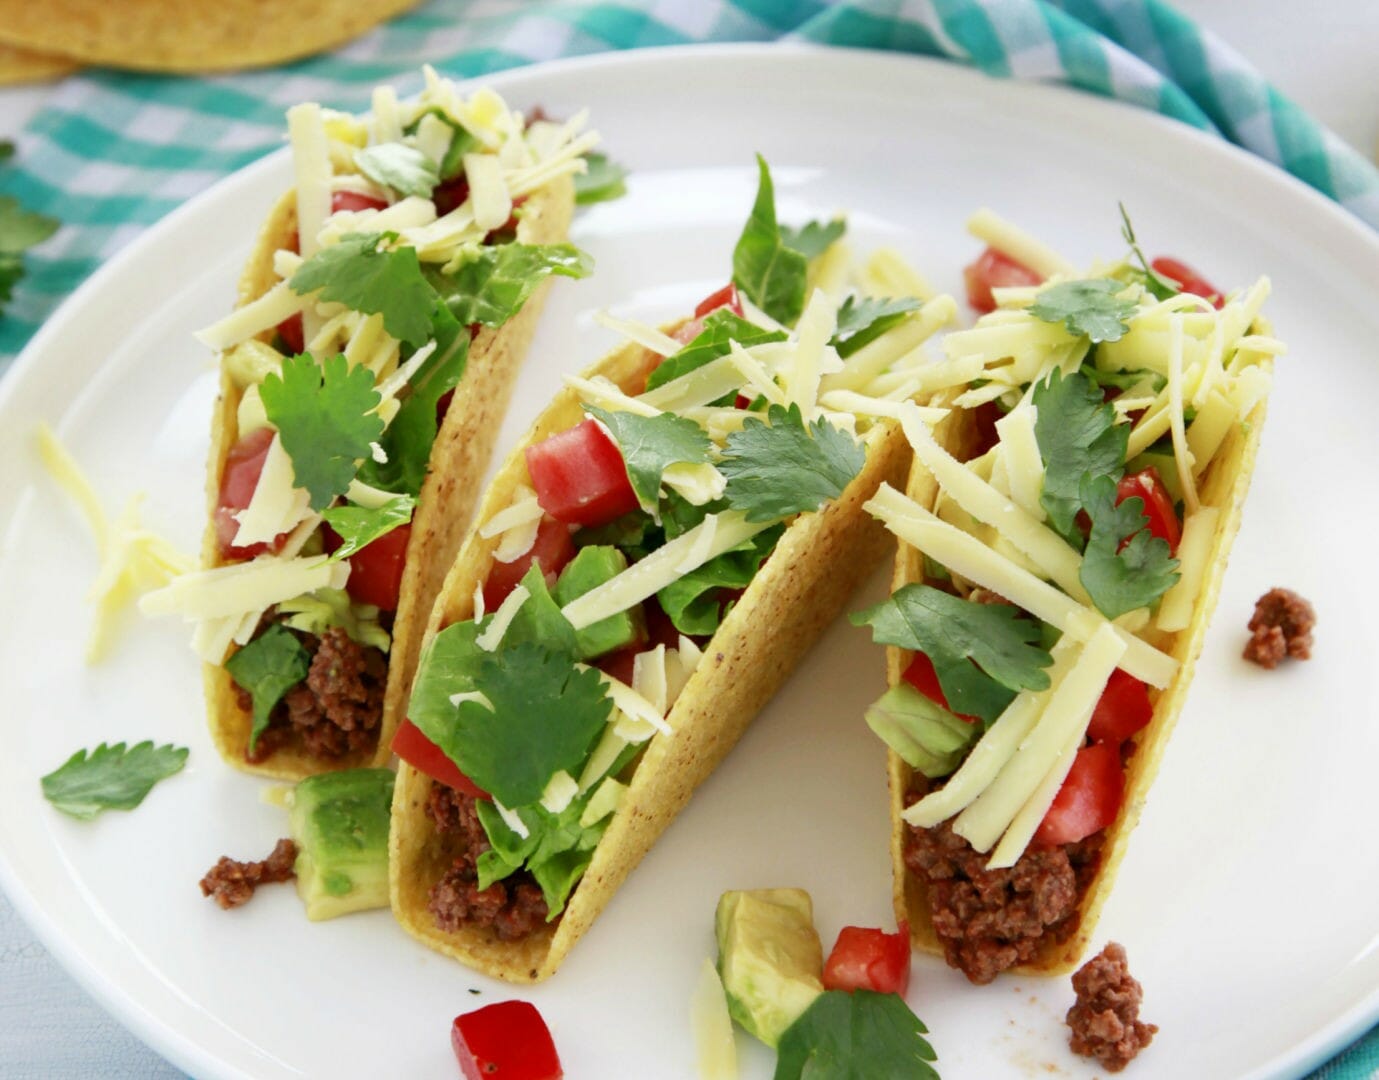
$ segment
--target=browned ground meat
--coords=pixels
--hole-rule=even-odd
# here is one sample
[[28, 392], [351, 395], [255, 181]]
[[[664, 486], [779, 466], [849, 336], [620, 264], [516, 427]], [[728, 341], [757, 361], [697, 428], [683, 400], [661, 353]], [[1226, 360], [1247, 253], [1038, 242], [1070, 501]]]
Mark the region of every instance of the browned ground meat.
[[1140, 983], [1129, 974], [1125, 949], [1117, 943], [1109, 943], [1102, 952], [1082, 966], [1071, 978], [1077, 1000], [1065, 1018], [1071, 1030], [1070, 1045], [1075, 1053], [1098, 1060], [1108, 1071], [1119, 1072], [1151, 1041], [1158, 1027], [1138, 1020], [1142, 991]]
[[[265, 760], [295, 735], [307, 753], [320, 758], [341, 758], [357, 751], [371, 750], [377, 743], [389, 661], [379, 648], [357, 644], [342, 628], [331, 627], [322, 636], [298, 635], [313, 656], [306, 679], [286, 693], [274, 710], [269, 726], [261, 736], [254, 754], [245, 757], [255, 763]], [[242, 708], [253, 708], [248, 692], [236, 687]]]
[[1315, 611], [1309, 602], [1290, 590], [1275, 587], [1259, 599], [1248, 625], [1252, 635], [1244, 650], [1243, 657], [1271, 670], [1286, 656], [1302, 660], [1309, 659], [1313, 642], [1312, 633], [1316, 620]]
[[1063, 941], [1076, 927], [1079, 900], [1099, 864], [1101, 841], [1100, 833], [1077, 844], [1056, 848], [1030, 848], [1010, 869], [986, 870], [987, 855], [979, 854], [946, 823], [933, 829], [908, 828], [903, 856], [909, 870], [927, 882], [934, 927], [949, 965], [962, 971], [975, 984], [990, 983], [1001, 971], [1034, 958], [1046, 934]]
[[203, 896], [212, 897], [221, 908], [228, 909], [240, 906], [249, 901], [259, 885], [293, 880], [297, 846], [291, 839], [280, 839], [266, 860], [253, 862], [241, 862], [222, 856], [199, 882]]
[[498, 938], [509, 942], [524, 937], [547, 922], [548, 909], [542, 891], [528, 871], [520, 870], [482, 890], [477, 885], [476, 860], [491, 847], [478, 817], [475, 798], [439, 783], [433, 783], [426, 810], [439, 831], [449, 841], [454, 854], [452, 866], [431, 889], [428, 906], [439, 928], [448, 932], [467, 926], [491, 927]]

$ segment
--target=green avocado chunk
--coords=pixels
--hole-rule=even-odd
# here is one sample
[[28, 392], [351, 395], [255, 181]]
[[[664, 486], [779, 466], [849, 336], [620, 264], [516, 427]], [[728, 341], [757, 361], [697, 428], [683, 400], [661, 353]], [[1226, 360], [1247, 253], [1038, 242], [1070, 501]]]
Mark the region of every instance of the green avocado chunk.
[[932, 779], [946, 776], [953, 772], [962, 761], [966, 751], [980, 733], [981, 724], [964, 721], [906, 683], [901, 684], [889, 690], [866, 710], [865, 719], [872, 731], [913, 768]]
[[300, 781], [289, 795], [290, 830], [299, 850], [295, 865], [297, 887], [311, 921], [325, 920], [360, 910], [389, 907], [388, 870], [388, 837], [394, 773], [387, 768], [361, 768], [320, 774]]
[[823, 991], [822, 979], [823, 959], [821, 942], [812, 922], [812, 903], [808, 893], [798, 888], [728, 891], [720, 897], [715, 920], [719, 969], [731, 1017], [750, 1033], [773, 1048], [783, 1033]]
[[[560, 574], [552, 594], [556, 604], [562, 608], [577, 598], [610, 580], [628, 567], [627, 557], [615, 547], [606, 545], [583, 547]], [[576, 632], [577, 656], [582, 660], [594, 658], [645, 639], [645, 620], [642, 608], [638, 606], [604, 619]]]

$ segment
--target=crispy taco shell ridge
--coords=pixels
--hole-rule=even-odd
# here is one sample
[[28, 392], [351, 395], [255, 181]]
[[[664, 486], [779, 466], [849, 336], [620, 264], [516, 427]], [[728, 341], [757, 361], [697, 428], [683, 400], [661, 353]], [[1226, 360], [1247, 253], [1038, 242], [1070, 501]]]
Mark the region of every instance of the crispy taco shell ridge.
[[[259, 764], [245, 761], [253, 716], [239, 706], [233, 681], [223, 665], [204, 664], [203, 674], [211, 732], [218, 751], [233, 766], [258, 775], [294, 780], [324, 771], [387, 763], [391, 755], [389, 743], [405, 711], [428, 613], [467, 530], [483, 476], [491, 458], [502, 421], [550, 284], [547, 278], [509, 321], [497, 329], [484, 327], [471, 344], [468, 360], [432, 449], [430, 463], [414, 515], [394, 625], [379, 740], [375, 751], [325, 760], [307, 753], [297, 742], [288, 742]], [[237, 414], [241, 393], [222, 369], [220, 394], [215, 410], [207, 475], [208, 526], [202, 543], [202, 566], [222, 565], [214, 521], [221, 475], [229, 452], [238, 439]], [[239, 282], [238, 302], [241, 306], [264, 294], [277, 280], [272, 268], [274, 252], [286, 245], [296, 228], [295, 196], [289, 191], [274, 207]], [[536, 192], [525, 202], [517, 240], [534, 245], [565, 242], [574, 208], [573, 182], [564, 176]]]
[[[551, 976], [621, 884], [720, 761], [889, 548], [888, 536], [862, 507], [882, 482], [901, 483], [912, 452], [897, 425], [884, 423], [871, 431], [864, 468], [836, 501], [792, 521], [771, 555], [705, 648], [703, 659], [666, 717], [674, 735], [653, 735], [609, 826], [559, 920], [516, 942], [501, 942], [491, 930], [472, 927], [449, 933], [437, 928], [427, 907], [429, 888], [451, 864], [425, 810], [431, 779], [402, 762], [394, 795], [390, 851], [390, 880], [393, 911], [404, 929], [423, 943], [488, 975], [516, 983], [538, 982]], [[488, 573], [499, 538], [482, 539], [472, 528], [438, 599], [426, 632], [428, 642], [443, 626], [472, 617], [474, 588]], [[583, 414], [574, 390], [563, 390], [500, 469], [474, 522], [481, 523], [509, 504], [516, 484], [527, 481], [524, 448], [579, 421]], [[657, 358], [635, 343], [616, 351], [584, 374], [606, 376], [628, 392], [637, 392]]]
[[[1256, 404], [1243, 423], [1236, 423], [1198, 485], [1202, 505], [1221, 509], [1205, 575], [1188, 628], [1162, 637], [1159, 647], [1180, 663], [1175, 678], [1163, 691], [1150, 690], [1154, 713], [1148, 726], [1132, 738], [1136, 748], [1126, 767], [1125, 797], [1115, 821], [1106, 828], [1100, 863], [1092, 881], [1080, 897], [1072, 932], [1060, 941], [1047, 934], [1034, 961], [1007, 969], [1010, 973], [1058, 977], [1074, 970], [1087, 948], [1172, 733], [1184, 703], [1221, 589], [1232, 544], [1239, 529], [1243, 507], [1253, 473], [1267, 407], [1267, 397]], [[926, 883], [907, 870], [903, 856], [907, 825], [900, 816], [914, 771], [898, 754], [888, 750], [888, 781], [892, 826], [893, 899], [897, 920], [908, 920], [913, 948], [941, 957], [945, 952], [934, 930]], [[973, 434], [968, 415], [955, 411], [935, 429], [936, 438], [950, 449], [971, 450]], [[923, 555], [902, 541], [898, 545], [892, 591], [923, 579]], [[938, 493], [937, 481], [918, 460], [914, 460], [906, 493], [919, 504], [931, 509]], [[897, 686], [913, 654], [892, 645], [886, 648], [888, 685]], [[1261, 318], [1256, 324], [1257, 332], [1270, 333]]]

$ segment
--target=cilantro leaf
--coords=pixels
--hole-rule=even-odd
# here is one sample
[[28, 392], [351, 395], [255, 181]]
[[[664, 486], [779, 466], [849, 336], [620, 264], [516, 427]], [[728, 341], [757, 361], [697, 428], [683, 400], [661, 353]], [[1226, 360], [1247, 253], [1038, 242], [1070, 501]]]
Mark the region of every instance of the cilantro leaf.
[[[417, 496], [426, 477], [432, 449], [438, 433], [438, 405], [441, 398], [458, 384], [467, 364], [470, 341], [469, 333], [455, 323], [456, 332], [438, 334], [436, 350], [412, 377], [408, 393], [380, 441], [386, 456], [384, 463], [366, 457], [358, 475], [366, 482], [386, 490]], [[448, 312], [442, 306], [439, 310], [449, 319]]]
[[892, 298], [860, 298], [850, 295], [839, 309], [837, 316], [837, 330], [831, 342], [844, 359], [903, 321], [907, 314], [922, 308], [922, 302], [912, 297]]
[[1096, 607], [1108, 618], [1114, 618], [1128, 611], [1152, 605], [1179, 579], [1178, 560], [1172, 557], [1167, 541], [1150, 533], [1143, 500], [1133, 496], [1117, 504], [1117, 483], [1111, 476], [1089, 476], [1081, 481], [1080, 498], [1091, 520], [1091, 530], [1079, 577]]
[[58, 229], [60, 223], [55, 219], [22, 209], [15, 198], [0, 195], [0, 311], [11, 298], [13, 288], [24, 274], [22, 252], [48, 238]]
[[251, 753], [256, 749], [257, 741], [269, 724], [273, 710], [287, 692], [307, 677], [311, 661], [310, 653], [292, 632], [275, 623], [234, 653], [223, 665], [236, 683], [251, 695], [253, 703], [253, 721], [248, 747]]
[[319, 291], [322, 299], [341, 303], [353, 310], [369, 314], [381, 314], [388, 333], [414, 348], [423, 346], [432, 337], [433, 311], [437, 302], [436, 292], [424, 277], [414, 247], [379, 250], [379, 244], [387, 234], [350, 234], [337, 243], [322, 249], [305, 261], [289, 281], [290, 288], [300, 296]]
[[384, 432], [383, 420], [373, 411], [382, 400], [374, 386], [373, 373], [363, 366], [351, 366], [343, 355], [337, 355], [318, 366], [309, 353], [285, 359], [280, 373], [269, 373], [259, 387], [268, 420], [278, 429], [282, 444], [292, 461], [295, 483], [309, 492], [311, 508], [321, 511], [346, 490], [357, 472], [359, 459], [370, 457], [370, 447]]
[[334, 561], [349, 557], [380, 537], [410, 522], [416, 506], [416, 499], [408, 495], [398, 495], [378, 507], [367, 507], [351, 504], [328, 509], [322, 514], [325, 520], [344, 542], [330, 557]]
[[1035, 386], [1032, 399], [1037, 411], [1035, 434], [1046, 472], [1040, 501], [1049, 516], [1050, 524], [1076, 547], [1082, 548], [1082, 536], [1075, 523], [1081, 506], [1079, 489], [1084, 474], [1120, 476], [1128, 444], [1129, 425], [1117, 423], [1114, 407], [1104, 402], [1103, 393], [1080, 371], [1066, 376], [1054, 369], [1047, 381]]
[[429, 198], [440, 179], [437, 165], [419, 149], [402, 143], [390, 142], [356, 150], [353, 158], [361, 173], [380, 186], [391, 189], [401, 195]]
[[955, 714], [979, 717], [987, 723], [994, 721], [1021, 689], [1044, 690], [1051, 684], [1045, 669], [1052, 661], [1049, 653], [1036, 644], [1041, 638], [1040, 622], [1020, 617], [1019, 609], [1007, 604], [977, 604], [919, 583], [898, 589], [888, 600], [850, 616], [854, 626], [871, 625], [874, 641], [924, 653], [932, 662], [948, 705]]
[[826, 223], [811, 221], [797, 229], [787, 225], [780, 228], [782, 241], [788, 247], [812, 260], [823, 254], [829, 246], [842, 237], [846, 229], [846, 220], [838, 216]]
[[715, 632], [731, 606], [724, 604], [723, 589], [739, 590], [747, 587], [784, 532], [784, 525], [777, 525], [757, 534], [734, 549], [719, 555], [657, 592], [657, 601], [678, 631], [689, 636], [708, 636]]
[[774, 1080], [871, 1080], [878, 1077], [904, 1077], [908, 1080], [938, 1080], [938, 1074], [929, 1063], [938, 1058], [924, 1036], [928, 1030], [900, 996], [861, 989], [853, 991], [832, 990], [823, 992], [781, 1036]]
[[787, 409], [773, 403], [768, 411], [769, 425], [756, 417], [748, 418], [741, 429], [730, 434], [719, 469], [727, 477], [726, 497], [731, 507], [744, 512], [749, 522], [773, 521], [800, 512], [817, 510], [825, 500], [838, 497], [865, 464], [865, 451], [851, 435], [820, 418], [806, 427], [797, 404]]
[[711, 443], [707, 433], [695, 421], [666, 412], [649, 418], [625, 411], [609, 411], [586, 405], [586, 410], [606, 426], [621, 451], [632, 487], [644, 506], [652, 506], [657, 502], [662, 473], [669, 465], [679, 463], [698, 464], [707, 462]]
[[63, 813], [82, 820], [92, 820], [105, 809], [131, 810], [138, 806], [157, 782], [175, 774], [183, 769], [189, 750], [169, 744], [157, 747], [147, 740], [128, 748], [124, 742], [109, 745], [102, 743], [93, 750], [79, 750], [57, 769], [41, 778], [40, 782], [45, 798]]
[[427, 270], [427, 275], [445, 305], [459, 324], [466, 326], [476, 323], [493, 327], [500, 326], [517, 313], [544, 279], [553, 274], [573, 278], [587, 277], [593, 271], [593, 260], [587, 253], [571, 244], [539, 245], [509, 243], [498, 245], [476, 245], [466, 253], [462, 262], [450, 273]]
[[576, 205], [587, 205], [619, 198], [626, 194], [626, 169], [602, 153], [590, 153], [585, 156], [588, 171], [574, 176]]
[[1175, 282], [1155, 270], [1145, 256], [1139, 246], [1127, 211], [1123, 203], [1118, 203], [1122, 224], [1122, 236], [1139, 262], [1145, 279], [1145, 287], [1157, 300], [1166, 300], [1180, 292]]
[[650, 390], [687, 374], [729, 353], [734, 340], [745, 348], [766, 342], [784, 341], [788, 336], [783, 332], [764, 329], [742, 318], [727, 308], [720, 308], [704, 318], [701, 332], [680, 350], [663, 360], [649, 375], [645, 389]]
[[505, 645], [497, 654], [478, 650], [468, 674], [472, 689], [481, 692], [493, 706], [491, 710], [476, 700], [450, 707], [450, 721], [440, 728], [433, 724], [422, 728], [468, 777], [508, 807], [516, 807], [538, 802], [552, 776], [562, 769], [576, 774], [608, 719], [610, 707], [599, 671], [576, 666], [572, 658], [532, 643]]
[[1061, 282], [1041, 291], [1028, 311], [1038, 319], [1052, 324], [1063, 323], [1070, 334], [1087, 336], [1094, 343], [1118, 341], [1128, 329], [1128, 319], [1135, 313], [1137, 305], [1134, 300], [1117, 296], [1128, 287], [1122, 282], [1104, 278]]
[[787, 245], [777, 221], [773, 185], [768, 165], [758, 153], [759, 185], [753, 209], [734, 250], [733, 261], [733, 276], [736, 283], [757, 306], [777, 321], [792, 326], [802, 313], [805, 300], [808, 259], [806, 255]]

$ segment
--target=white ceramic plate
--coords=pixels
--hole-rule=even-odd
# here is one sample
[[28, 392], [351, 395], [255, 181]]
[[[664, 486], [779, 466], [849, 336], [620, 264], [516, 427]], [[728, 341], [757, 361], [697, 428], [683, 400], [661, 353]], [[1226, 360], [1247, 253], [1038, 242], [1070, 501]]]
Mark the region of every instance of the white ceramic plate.
[[[493, 80], [515, 105], [567, 114], [588, 103], [611, 153], [634, 169], [628, 198], [582, 215], [576, 236], [599, 260], [591, 281], [556, 286], [503, 433], [511, 444], [559, 381], [613, 345], [590, 314], [605, 305], [654, 321], [681, 313], [730, 275], [730, 251], [752, 198], [754, 150], [773, 162], [784, 220], [848, 209], [854, 245], [896, 244], [941, 287], [961, 294], [960, 268], [977, 250], [961, 224], [974, 207], [990, 204], [1083, 263], [1120, 252], [1116, 201], [1124, 199], [1149, 250], [1181, 256], [1230, 286], [1269, 272], [1277, 290], [1267, 310], [1293, 350], [1281, 367], [1253, 493], [1195, 688], [1097, 936], [1125, 943], [1160, 1034], [1137, 1068], [1157, 1076], [1295, 1076], [1379, 1017], [1379, 869], [1372, 828], [1379, 815], [1379, 700], [1366, 677], [1379, 646], [1367, 599], [1377, 594], [1372, 471], [1379, 444], [1369, 407], [1379, 396], [1376, 238], [1322, 198], [1226, 144], [1142, 112], [1051, 88], [990, 81], [954, 66], [880, 54], [735, 47], [612, 55], [517, 72]], [[0, 595], [0, 683], [7, 688], [0, 773], [0, 881], [49, 947], [123, 1021], [181, 1067], [203, 1077], [454, 1076], [447, 1029], [455, 1014], [504, 997], [529, 997], [548, 1019], [570, 1076], [692, 1077], [695, 1066], [687, 1006], [723, 889], [797, 884], [810, 890], [826, 946], [842, 925], [891, 923], [883, 752], [859, 718], [883, 683], [882, 658], [861, 630], [835, 625], [546, 986], [518, 991], [477, 976], [411, 942], [384, 911], [309, 925], [291, 888], [267, 888], [247, 909], [227, 914], [200, 897], [195, 882], [220, 853], [257, 858], [285, 831], [284, 814], [258, 800], [263, 785], [224, 766], [205, 735], [198, 671], [182, 626], [130, 621], [112, 659], [91, 669], [81, 662], [94, 550], [78, 518], [40, 471], [31, 436], [39, 419], [55, 424], [115, 510], [135, 489], [149, 492], [145, 519], [191, 551], [199, 539], [211, 361], [188, 335], [229, 309], [234, 279], [267, 207], [290, 181], [289, 160], [278, 154], [219, 185], [165, 220], [94, 277], [41, 332], [0, 392]], [[929, 1026], [945, 1078], [1094, 1073], [1065, 1048], [1069, 982], [1008, 978], [978, 989], [930, 958], [916, 957], [910, 1002]], [[190, 745], [190, 765], [133, 812], [74, 823], [43, 803], [37, 780], [80, 746], [146, 738]], [[1238, 659], [1253, 599], [1273, 584], [1293, 587], [1314, 601], [1321, 618], [1316, 659], [1266, 673]], [[772, 1055], [741, 1036], [745, 1076], [769, 1076]], [[881, 574], [854, 607], [881, 596]]]

